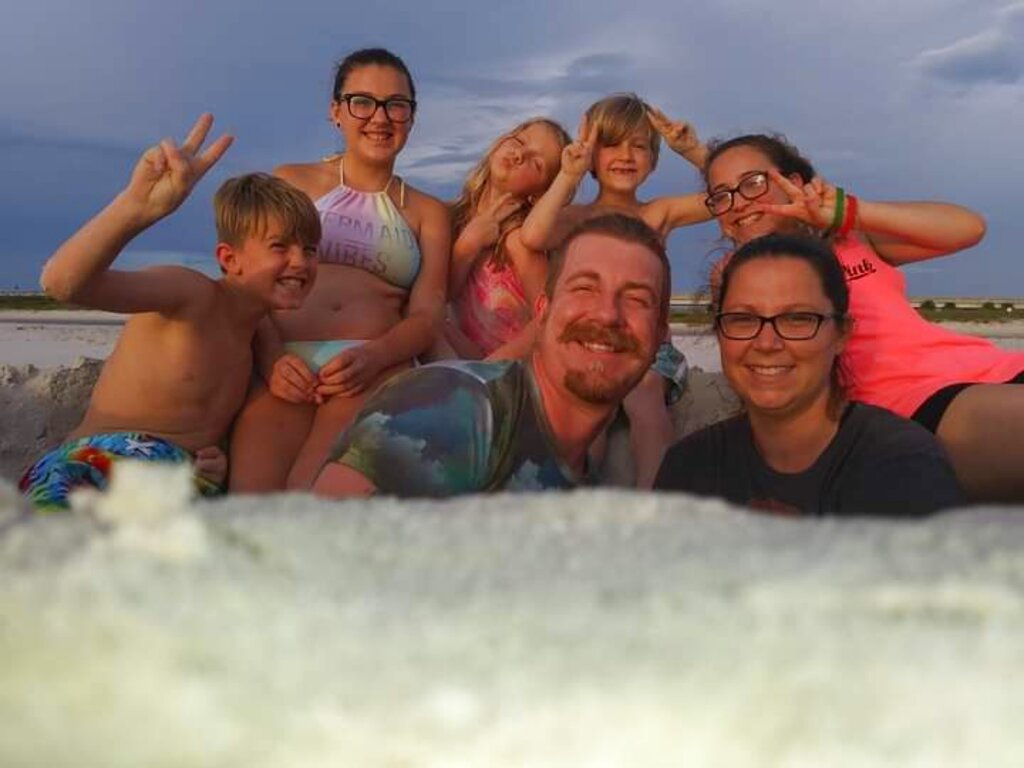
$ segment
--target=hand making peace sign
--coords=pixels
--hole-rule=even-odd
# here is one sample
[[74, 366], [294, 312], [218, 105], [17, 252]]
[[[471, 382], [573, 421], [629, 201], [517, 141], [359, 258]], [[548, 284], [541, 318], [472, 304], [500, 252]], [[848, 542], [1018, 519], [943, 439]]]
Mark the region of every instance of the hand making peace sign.
[[647, 117], [652, 126], [664, 139], [668, 147], [678, 154], [686, 156], [702, 145], [692, 124], [686, 121], [674, 121], [669, 118], [660, 110], [654, 106], [648, 105]]
[[832, 224], [835, 213], [837, 198], [836, 187], [826, 182], [821, 177], [815, 177], [808, 183], [801, 185], [794, 182], [775, 169], [769, 169], [768, 173], [771, 183], [777, 184], [789, 199], [789, 203], [769, 203], [758, 200], [755, 204], [757, 208], [767, 213], [796, 219], [804, 222], [815, 228], [824, 230]]
[[233, 141], [233, 137], [225, 135], [214, 141], [204, 152], [199, 153], [213, 123], [213, 116], [207, 113], [200, 116], [179, 148], [170, 137], [146, 150], [136, 165], [123, 195], [140, 208], [145, 223], [149, 224], [173, 212], [187, 197], [196, 184], [221, 157]]
[[459, 239], [463, 239], [473, 244], [475, 250], [482, 251], [496, 244], [500, 235], [501, 224], [504, 220], [522, 207], [524, 203], [524, 199], [507, 192], [496, 196], [486, 204], [481, 205], [459, 235]]
[[561, 172], [565, 174], [578, 183], [592, 167], [594, 150], [597, 138], [596, 130], [592, 128], [584, 116], [580, 123], [576, 140], [568, 144], [562, 151], [561, 166]]

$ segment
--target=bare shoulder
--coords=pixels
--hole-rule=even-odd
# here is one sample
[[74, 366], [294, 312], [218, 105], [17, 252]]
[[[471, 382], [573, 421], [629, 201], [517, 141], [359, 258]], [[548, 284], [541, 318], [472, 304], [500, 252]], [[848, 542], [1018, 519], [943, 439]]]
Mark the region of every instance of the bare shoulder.
[[154, 277], [159, 279], [159, 285], [168, 290], [172, 288], [178, 293], [187, 297], [181, 307], [182, 313], [207, 312], [222, 299], [221, 282], [188, 267], [173, 265], [163, 265], [149, 268], [146, 272], [151, 272]]
[[280, 165], [273, 170], [274, 175], [288, 182], [314, 199], [318, 198], [335, 187], [339, 181], [337, 161], [320, 161], [312, 163], [301, 163]]
[[428, 194], [406, 183], [405, 188], [405, 206], [410, 218], [415, 225], [443, 223], [447, 225], [450, 218], [450, 213], [448, 205], [436, 197]]

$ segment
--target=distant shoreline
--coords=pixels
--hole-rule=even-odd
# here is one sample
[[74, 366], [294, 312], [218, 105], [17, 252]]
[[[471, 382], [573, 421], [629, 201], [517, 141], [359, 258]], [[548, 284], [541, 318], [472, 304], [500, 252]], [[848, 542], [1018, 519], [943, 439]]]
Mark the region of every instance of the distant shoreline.
[[[952, 309], [918, 310], [927, 320], [969, 333], [994, 337], [1024, 338], [1024, 310], [1007, 311], [996, 309], [979, 308], [975, 309]], [[65, 305], [43, 298], [49, 303], [45, 306], [12, 306], [5, 304], [4, 299], [9, 297], [0, 296], [0, 324], [64, 325], [122, 325], [127, 317], [121, 314]], [[710, 312], [689, 310], [684, 312], [674, 311], [670, 318], [673, 333], [677, 335], [697, 335], [707, 332], [712, 322]]]

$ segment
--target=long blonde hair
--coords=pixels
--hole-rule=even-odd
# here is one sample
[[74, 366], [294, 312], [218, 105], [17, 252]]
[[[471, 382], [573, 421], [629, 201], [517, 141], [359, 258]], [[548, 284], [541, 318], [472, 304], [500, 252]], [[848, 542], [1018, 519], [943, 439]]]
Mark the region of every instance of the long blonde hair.
[[[524, 121], [494, 140], [481, 159], [468, 174], [459, 197], [450, 204], [452, 219], [452, 236], [454, 241], [475, 214], [490, 180], [490, 159], [495, 150], [506, 140], [537, 124], [543, 124], [554, 130], [562, 149], [571, 142], [571, 137], [560, 124], [548, 118], [538, 117]], [[492, 250], [490, 259], [497, 267], [504, 267], [509, 262], [505, 249], [505, 241], [509, 233], [520, 226], [527, 215], [531, 204], [527, 200], [524, 205], [501, 221], [498, 240]], [[552, 171], [552, 177], [548, 183], [553, 180], [558, 171], [556, 166]]]

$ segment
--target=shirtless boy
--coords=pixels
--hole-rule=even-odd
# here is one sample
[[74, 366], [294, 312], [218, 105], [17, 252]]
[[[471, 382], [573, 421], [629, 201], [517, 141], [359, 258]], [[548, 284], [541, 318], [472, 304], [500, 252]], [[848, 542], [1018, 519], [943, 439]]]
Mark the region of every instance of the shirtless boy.
[[95, 309], [131, 314], [94, 388], [85, 418], [63, 443], [26, 470], [19, 487], [39, 508], [66, 508], [68, 492], [78, 486], [105, 487], [111, 464], [121, 458], [176, 462], [195, 460], [196, 484], [203, 493], [216, 491], [226, 476], [227, 458], [219, 446], [244, 400], [252, 366], [251, 344], [257, 324], [270, 310], [297, 308], [308, 294], [316, 274], [316, 247], [321, 235], [319, 218], [308, 197], [284, 182], [258, 173], [227, 180], [217, 192], [214, 202], [219, 242], [214, 253], [224, 276], [216, 280], [181, 266], [159, 266], [136, 271], [113, 270], [110, 265], [130, 240], [180, 206], [203, 175], [219, 160], [233, 140], [224, 135], [201, 151], [214, 119], [208, 114], [200, 117], [180, 147], [168, 138], [143, 153], [124, 191], [58, 249], [43, 268], [41, 283], [47, 294], [59, 300]]

